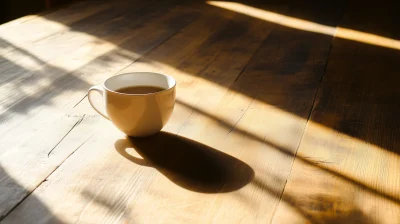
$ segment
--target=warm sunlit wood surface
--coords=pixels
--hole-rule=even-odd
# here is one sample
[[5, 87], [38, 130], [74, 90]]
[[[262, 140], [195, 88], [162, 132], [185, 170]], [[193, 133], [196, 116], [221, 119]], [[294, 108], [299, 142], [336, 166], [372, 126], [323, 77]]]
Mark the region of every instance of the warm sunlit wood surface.
[[[135, 0], [97, 1], [93, 0], [71, 5], [53, 12], [27, 16], [0, 26], [0, 222], [5, 223], [390, 223], [400, 223], [400, 108], [398, 101], [400, 96], [398, 64], [400, 60], [398, 22], [400, 18], [395, 5], [358, 0], [320, 1], [238, 1], [234, 3], [218, 1], [156, 0], [143, 1]], [[168, 73], [178, 80], [176, 105], [172, 118], [160, 134], [145, 139], [127, 138], [91, 108], [86, 97], [87, 89], [113, 75], [135, 71], [152, 71]]]

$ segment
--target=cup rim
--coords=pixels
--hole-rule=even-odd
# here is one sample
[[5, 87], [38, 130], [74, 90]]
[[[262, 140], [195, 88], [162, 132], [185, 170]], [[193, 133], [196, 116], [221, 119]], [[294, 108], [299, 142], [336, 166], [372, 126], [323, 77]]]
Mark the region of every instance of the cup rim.
[[[127, 72], [129, 73], [124, 73], [113, 76], [106, 79], [102, 84], [103, 88], [108, 91], [114, 93], [121, 95], [132, 96], [142, 96], [159, 94], [167, 91], [173, 89], [176, 85], [176, 80], [171, 76], [166, 74], [154, 72]], [[161, 91], [148, 93], [142, 94], [130, 94], [118, 92], [110, 89], [106, 87], [105, 83], [109, 80], [113, 78], [115, 78], [119, 76], [134, 74], [137, 74], [139, 73], [143, 74], [144, 73], [149, 73], [158, 75], [173, 79], [173, 85], [170, 87]]]

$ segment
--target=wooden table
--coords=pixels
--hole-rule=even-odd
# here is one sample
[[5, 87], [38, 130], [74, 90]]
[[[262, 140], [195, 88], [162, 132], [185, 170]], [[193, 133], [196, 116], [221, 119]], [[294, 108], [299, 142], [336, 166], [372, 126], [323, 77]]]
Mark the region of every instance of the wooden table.
[[[86, 1], [51, 12], [24, 17], [0, 26], [0, 218], [2, 223], [308, 223], [400, 223], [400, 138], [399, 73], [400, 51], [398, 21], [398, 9], [388, 3], [356, 0], [322, 1], [240, 1], [236, 3], [175, 0], [163, 1], [118, 0], [114, 1]], [[108, 121], [99, 116], [89, 105], [86, 96], [87, 89], [113, 75], [135, 71], [153, 71], [171, 74], [178, 81], [176, 106], [172, 118], [161, 133], [146, 139], [127, 138]]]

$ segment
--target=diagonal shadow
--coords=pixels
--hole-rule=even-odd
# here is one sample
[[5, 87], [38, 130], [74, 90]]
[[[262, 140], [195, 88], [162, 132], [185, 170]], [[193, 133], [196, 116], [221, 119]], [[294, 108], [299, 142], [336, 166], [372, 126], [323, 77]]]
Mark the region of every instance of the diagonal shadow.
[[[46, 206], [42, 203], [40, 199], [37, 198], [33, 195], [16, 181], [12, 177], [7, 174], [6, 170], [0, 165], [0, 183], [7, 183], [6, 185], [2, 184], [0, 186], [0, 198], [10, 198], [10, 195], [12, 195], [12, 200], [2, 202], [0, 209], [0, 222], [5, 224], [6, 223], [13, 223], [12, 217], [8, 217], [11, 219], [4, 219], [13, 209], [19, 205], [18, 201], [19, 202], [23, 201], [28, 195], [31, 199], [30, 202], [34, 208], [43, 213], [41, 214], [52, 214]], [[63, 223], [63, 221], [52, 215], [44, 217], [30, 217], [30, 222], [35, 223]], [[4, 206], [8, 204], [10, 206]]]
[[[277, 27], [264, 41], [251, 61], [241, 74], [232, 86], [226, 84], [224, 80], [219, 78], [226, 73], [215, 75], [207, 71], [197, 73], [193, 72], [196, 62], [185, 61], [173, 62], [167, 60], [169, 56], [149, 56], [146, 60], [166, 63], [183, 71], [203, 78], [225, 87], [275, 106], [304, 118], [308, 118], [312, 107], [311, 100], [316, 93], [324, 74], [331, 43], [331, 37], [319, 34], [312, 34], [302, 31], [287, 28]], [[398, 51], [390, 50], [344, 40], [338, 40], [335, 44], [349, 46], [342, 52], [338, 52], [346, 56], [354, 53], [354, 49], [366, 54], [368, 61], [356, 60], [333, 62], [328, 63], [327, 70], [333, 69], [338, 64], [348, 66], [370, 66], [371, 72], [361, 74], [350, 69], [347, 74], [328, 73], [323, 82], [323, 86], [345, 85], [344, 90], [336, 99], [348, 102], [341, 108], [330, 102], [324, 102], [320, 99], [328, 95], [335, 95], [337, 91], [324, 88], [318, 97], [319, 101], [311, 119], [321, 124], [349, 135], [377, 145], [394, 152], [399, 153], [398, 143], [395, 132], [392, 143], [382, 141], [378, 132], [366, 133], [371, 127], [367, 125], [368, 121], [376, 115], [377, 108], [363, 116], [356, 112], [352, 112], [350, 108], [360, 109], [358, 102], [369, 102], [375, 106], [383, 101], [389, 107], [383, 107], [377, 127], [387, 124], [391, 127], [385, 134], [391, 133], [398, 123], [398, 119], [386, 115], [385, 108], [389, 108], [394, 112], [398, 111], [393, 102], [400, 95], [396, 85], [399, 78], [391, 72], [398, 59]], [[0, 122], [8, 120], [18, 113], [27, 115], [35, 106], [52, 104], [51, 99], [65, 91], [73, 91], [86, 90], [90, 84], [82, 80], [80, 70], [85, 68], [79, 68], [77, 72], [64, 75], [52, 81], [53, 88], [40, 91], [30, 96], [24, 96], [0, 114]], [[328, 1], [329, 6], [311, 3], [310, 1], [287, 1], [274, 4], [257, 3], [251, 3], [259, 8], [271, 11], [284, 12], [292, 16], [310, 20], [327, 25], [336, 26], [342, 16], [342, 11], [345, 6], [345, 1]], [[238, 23], [232, 20], [226, 27], [207, 38], [199, 48], [200, 54], [207, 54], [216, 49], [208, 46], [217, 43], [232, 41], [238, 35], [247, 30], [246, 23]], [[309, 160], [298, 156], [302, 162], [322, 170], [374, 194], [379, 195], [398, 204], [399, 200], [391, 195], [379, 191]], [[98, 15], [90, 24], [87, 20], [75, 25], [71, 25], [72, 29], [91, 34], [103, 38], [102, 34], [86, 28], [93, 26], [93, 21], [97, 21], [99, 17], [107, 20], [120, 17], [119, 9], [115, 9], [110, 17], [104, 14]], [[261, 139], [242, 130], [238, 130], [239, 133], [264, 143], [291, 157], [295, 156], [292, 152], [267, 140]], [[345, 110], [349, 111], [342, 115], [342, 120], [327, 119], [331, 111]], [[295, 107], [285, 98], [275, 97], [284, 95], [289, 96], [303, 103], [303, 107]], [[65, 74], [64, 70], [50, 66], [40, 76], [50, 71], [61, 74]], [[130, 47], [117, 43], [123, 49], [133, 52], [140, 51], [135, 47]], [[236, 18], [253, 22], [258, 20], [238, 14]], [[309, 53], [321, 54], [320, 61], [311, 61], [314, 55]], [[266, 58], [267, 52], [279, 52], [279, 55]], [[226, 15], [225, 10], [212, 8], [214, 12]], [[90, 63], [94, 66], [108, 60], [95, 60]], [[206, 5], [203, 12], [207, 14], [212, 7]], [[219, 121], [224, 126], [231, 129], [233, 125]], [[281, 10], [281, 4], [288, 5], [289, 10]], [[45, 63], [33, 55], [29, 55], [40, 63]], [[382, 68], [382, 73], [377, 76], [372, 75]], [[355, 124], [355, 128], [349, 128], [348, 122]], [[389, 87], [380, 94], [383, 85]], [[129, 21], [124, 20], [121, 26], [127, 25]], [[195, 108], [190, 108], [199, 113], [205, 113]], [[112, 52], [102, 58], [112, 57]], [[374, 30], [362, 29], [373, 33]], [[272, 25], [265, 22], [266, 27]], [[387, 69], [381, 67], [388, 64]], [[24, 68], [19, 68], [25, 74]], [[361, 91], [355, 94], [355, 89]], [[334, 49], [332, 53], [338, 54]], [[383, 81], [376, 83], [378, 79]], [[264, 85], [265, 89], [259, 89]], [[316, 48], [320, 50], [312, 51]], [[389, 101], [388, 96], [392, 97]]]
[[185, 103], [178, 100], [177, 102], [178, 104], [190, 109], [215, 121], [222, 127], [227, 128], [225, 129], [232, 130], [234, 127], [236, 132], [241, 135], [251, 139], [267, 145], [281, 153], [282, 153], [291, 157], [294, 159], [294, 157], [304, 163], [308, 165], [319, 169], [335, 177], [343, 180], [348, 183], [358, 187], [366, 191], [384, 198], [393, 202], [400, 205], [400, 199], [394, 196], [370, 187], [359, 181], [345, 175], [337, 172], [326, 167], [315, 161], [306, 158], [299, 155], [284, 147], [278, 145], [267, 139], [263, 139], [237, 127], [235, 125], [219, 119], [208, 113], [198, 108], [193, 107]]
[[[347, 40], [334, 40], [335, 45], [347, 47], [333, 48], [332, 54], [340, 54], [344, 56], [328, 62], [328, 57], [331, 51], [332, 36], [278, 26], [266, 37], [246, 67], [240, 64], [241, 73], [232, 85], [221, 77], [230, 75], [225, 73], [215, 74], [210, 70], [199, 71], [195, 69], [200, 62], [191, 61], [191, 57], [182, 61], [170, 61], [167, 55], [158, 55], [154, 52], [150, 55], [146, 55], [146, 60], [163, 63], [189, 74], [199, 77], [235, 91], [277, 107], [301, 117], [308, 119], [313, 106], [312, 102], [323, 78], [323, 92], [319, 93], [318, 100], [315, 109], [316, 113], [312, 114], [311, 120], [348, 135], [376, 145], [398, 154], [400, 134], [391, 129], [380, 129], [375, 133], [369, 133], [367, 129], [369, 119], [377, 114], [374, 105], [380, 104], [382, 109], [378, 126], [399, 125], [400, 120], [393, 117], [387, 111], [400, 112], [394, 104], [400, 93], [394, 83], [398, 83], [400, 79], [395, 73], [400, 52], [398, 51]], [[356, 29], [390, 38], [398, 38], [399, 32], [393, 29], [393, 24], [386, 24], [381, 21], [395, 21], [390, 19], [399, 16], [395, 13], [390, 13], [386, 17], [382, 11], [383, 4], [375, 8], [370, 6], [377, 6], [371, 1], [346, 0], [317, 2], [308, 0], [261, 1], [253, 0], [242, 0], [237, 2], [263, 10], [297, 18], [332, 27], [337, 27], [339, 23], [347, 25], [346, 29]], [[234, 19], [230, 19], [228, 23], [204, 40], [195, 53], [199, 55], [215, 55], [218, 60], [217, 45], [223, 43], [234, 43], [235, 39], [248, 30], [250, 24], [261, 20], [236, 12]], [[202, 1], [191, 1], [184, 7], [189, 7], [193, 2], [197, 4], [202, 3], [201, 11], [203, 15], [211, 14], [224, 18], [228, 10], [213, 7]], [[373, 11], [377, 9], [382, 18], [371, 21], [366, 25], [364, 18]], [[329, 89], [325, 83], [337, 84], [341, 83], [347, 86], [342, 94], [338, 88]], [[324, 100], [333, 98], [332, 94], [338, 94], [338, 100], [329, 105], [325, 104]], [[367, 107], [365, 116], [350, 111], [362, 107]], [[302, 107], [293, 106], [289, 101], [285, 102], [289, 98], [293, 98], [302, 103]], [[388, 136], [395, 136], [389, 141], [382, 141], [379, 132], [383, 132]], [[71, 30], [78, 30], [97, 36], [96, 32], [87, 31], [78, 27], [71, 26]], [[272, 28], [274, 24], [265, 21], [260, 29]], [[358, 73], [356, 67], [371, 67]], [[231, 51], [247, 51], [244, 49], [236, 48]], [[352, 113], [351, 117], [344, 114], [346, 110]], [[331, 116], [337, 116], [336, 122], [332, 122]], [[336, 68], [346, 68], [336, 73]], [[359, 102], [370, 102], [360, 106]], [[193, 36], [193, 42], [197, 41], [197, 37]], [[352, 124], [356, 124], [357, 128], [351, 128]], [[360, 57], [350, 56], [359, 53]], [[393, 12], [394, 7], [387, 10]], [[350, 101], [345, 103], [339, 100]], [[349, 103], [353, 105], [348, 109]], [[208, 62], [204, 62], [206, 68]], [[180, 49], [169, 49], [175, 51]]]
[[[29, 60], [38, 65], [38, 69], [31, 69], [20, 66], [18, 61], [13, 61], [4, 56], [0, 56], [1, 71], [0, 80], [0, 90], [4, 93], [0, 98], [1, 105], [0, 112], [0, 133], [3, 133], [33, 116], [39, 114], [48, 107], [62, 108], [67, 103], [72, 100], [80, 101], [85, 95], [88, 88], [93, 84], [86, 81], [90, 76], [92, 80], [101, 81], [115, 73], [114, 64], [122, 60], [128, 65], [137, 59], [140, 55], [149, 51], [174, 34], [196, 17], [195, 13], [185, 16], [171, 13], [164, 15], [174, 9], [175, 5], [165, 4], [159, 9], [153, 11], [148, 4], [146, 10], [142, 7], [136, 10], [142, 10], [140, 14], [131, 14], [129, 7], [124, 9], [126, 13], [122, 13], [114, 8], [113, 20], [94, 28], [99, 36], [106, 38], [113, 38], [114, 33], [132, 29], [136, 27], [138, 31], [126, 36], [119, 44], [123, 49], [114, 47], [73, 70], [66, 70], [53, 65], [26, 50], [12, 44], [6, 40], [0, 38], [0, 47], [14, 54], [20, 55], [23, 60]], [[2, 207], [9, 209], [19, 204], [24, 198], [6, 191], [1, 199]], [[144, 37], [146, 29], [139, 27], [147, 25], [156, 25], [159, 18], [163, 19], [162, 36], [156, 36], [152, 38]], [[99, 15], [94, 15], [94, 19], [88, 19], [83, 22], [79, 22], [73, 27], [91, 31], [91, 26], [96, 26]], [[26, 197], [30, 193], [16, 187], [12, 190], [24, 192]], [[65, 97], [66, 93], [72, 93], [73, 99]], [[9, 148], [1, 149], [1, 154], [5, 153]], [[5, 174], [0, 173], [0, 179], [6, 178]], [[110, 17], [102, 15], [107, 22]], [[59, 49], [51, 49], [52, 53], [57, 52]], [[9, 205], [5, 206], [4, 201], [9, 201]], [[122, 30], [116, 27], [122, 26]], [[123, 26], [128, 24], [128, 28]], [[131, 53], [136, 51], [138, 54]]]
[[[0, 58], [0, 63], [4, 64], [6, 68], [0, 77], [0, 88], [6, 89], [6, 95], [1, 99], [2, 103], [2, 109], [0, 112], [0, 121], [8, 129], [12, 127], [4, 124], [11, 121], [17, 116], [30, 114], [36, 109], [46, 105], [53, 105], [56, 98], [66, 92], [85, 92], [94, 83], [89, 83], [84, 80], [91, 76], [96, 76], [96, 73], [105, 74], [98, 69], [111, 70], [111, 72], [106, 73], [106, 77], [97, 77], [99, 82], [118, 71], [112, 71], [113, 62], [114, 63], [120, 60], [127, 61], [125, 66], [130, 64], [143, 54], [151, 50], [170, 36], [174, 35], [179, 29], [195, 18], [196, 14], [186, 15], [184, 19], [181, 15], [176, 14], [163, 16], [162, 15], [174, 9], [175, 5], [167, 4], [161, 4], [160, 8], [152, 11], [150, 6], [146, 5], [147, 8], [133, 6], [137, 10], [142, 12], [139, 14], [135, 14], [136, 11], [130, 11], [130, 7], [126, 7], [123, 12], [119, 11], [119, 7], [111, 9], [113, 13], [111, 16], [102, 12], [91, 16], [85, 20], [79, 21], [72, 25], [73, 28], [79, 30], [90, 30], [100, 37], [112, 38], [115, 33], [135, 28], [139, 31], [128, 36], [117, 45], [124, 48], [116, 48], [97, 57], [87, 63], [72, 71], [67, 71], [54, 66], [21, 48], [20, 48], [0, 38], [1, 45], [7, 47], [40, 65], [40, 69], [32, 71], [19, 66], [5, 58]], [[146, 30], [139, 27], [147, 24], [154, 25], [158, 18], [164, 19], [163, 36], [144, 39], [143, 34]], [[99, 17], [106, 21], [111, 18], [120, 18], [99, 27], [90, 29], [97, 24]], [[25, 93], [23, 88], [36, 88], [33, 92]], [[41, 88], [34, 87], [44, 82], [49, 82]]]

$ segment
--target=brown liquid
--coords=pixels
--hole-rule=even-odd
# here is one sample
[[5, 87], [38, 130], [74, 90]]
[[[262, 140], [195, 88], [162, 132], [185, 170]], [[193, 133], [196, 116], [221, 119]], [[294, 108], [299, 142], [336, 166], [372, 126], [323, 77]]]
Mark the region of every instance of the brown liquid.
[[164, 89], [160, 87], [152, 86], [131, 86], [122, 88], [116, 90], [116, 92], [127, 94], [146, 94], [153, 93], [161, 91], [165, 90]]

